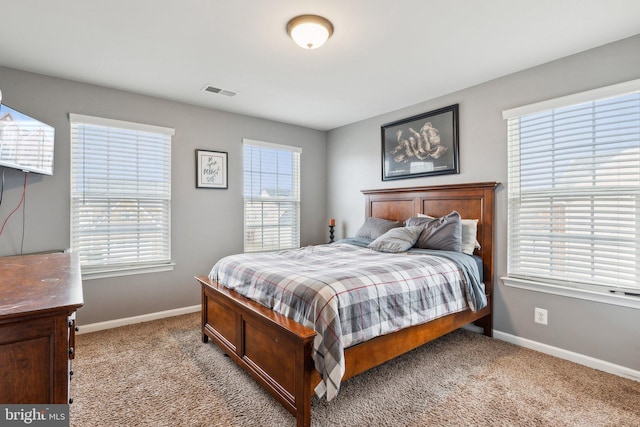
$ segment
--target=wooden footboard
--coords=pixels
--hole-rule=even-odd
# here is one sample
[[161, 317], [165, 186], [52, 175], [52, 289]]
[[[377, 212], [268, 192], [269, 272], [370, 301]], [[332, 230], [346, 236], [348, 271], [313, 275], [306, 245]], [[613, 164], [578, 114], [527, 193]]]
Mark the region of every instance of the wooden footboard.
[[[207, 342], [209, 337], [237, 363], [249, 373], [289, 411], [296, 416], [298, 426], [310, 426], [311, 396], [312, 390], [319, 381], [319, 376], [314, 369], [311, 353], [316, 332], [296, 322], [238, 294], [203, 276], [195, 277], [202, 285], [202, 341]], [[315, 382], [312, 386], [312, 372], [316, 372]]]

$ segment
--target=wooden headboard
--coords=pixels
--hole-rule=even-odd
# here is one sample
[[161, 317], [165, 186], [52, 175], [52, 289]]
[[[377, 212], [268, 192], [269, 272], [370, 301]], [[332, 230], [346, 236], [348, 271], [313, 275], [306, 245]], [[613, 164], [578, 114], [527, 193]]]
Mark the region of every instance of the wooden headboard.
[[403, 221], [420, 213], [436, 217], [444, 216], [454, 210], [460, 213], [462, 219], [478, 219], [477, 239], [481, 248], [474, 253], [483, 259], [483, 273], [486, 294], [492, 294], [493, 286], [494, 244], [494, 194], [498, 183], [494, 182], [460, 184], [436, 186], [366, 190], [361, 191], [365, 196], [365, 211], [366, 217], [372, 217]]

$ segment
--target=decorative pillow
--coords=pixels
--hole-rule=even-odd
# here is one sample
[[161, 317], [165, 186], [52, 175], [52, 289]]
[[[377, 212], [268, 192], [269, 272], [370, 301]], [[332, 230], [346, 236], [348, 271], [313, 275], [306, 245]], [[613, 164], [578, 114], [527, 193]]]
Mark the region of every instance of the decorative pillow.
[[[481, 247], [477, 239], [477, 229], [478, 219], [462, 219], [461, 253], [462, 252], [469, 255], [473, 255], [475, 249], [480, 249]], [[430, 216], [422, 214], [418, 214], [418, 217], [435, 218]]]
[[368, 247], [377, 251], [395, 253], [406, 251], [413, 247], [424, 228], [425, 227], [421, 226], [403, 227], [399, 227], [391, 229], [371, 242]]
[[460, 216], [457, 211], [453, 211], [449, 214], [440, 218], [418, 217], [409, 218], [405, 223], [406, 226], [413, 226], [422, 225], [424, 228], [415, 245], [419, 248], [443, 250], [461, 252], [462, 224]]
[[401, 222], [388, 220], [379, 218], [367, 217], [365, 222], [356, 233], [356, 237], [360, 237], [367, 238], [373, 240], [381, 236], [388, 231], [393, 228], [402, 227], [403, 225]]

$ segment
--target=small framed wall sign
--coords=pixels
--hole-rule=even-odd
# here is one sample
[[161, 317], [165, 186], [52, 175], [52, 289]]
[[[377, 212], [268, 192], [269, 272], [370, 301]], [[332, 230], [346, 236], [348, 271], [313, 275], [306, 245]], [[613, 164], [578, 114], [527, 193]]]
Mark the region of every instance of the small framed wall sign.
[[228, 187], [227, 179], [228, 175], [228, 153], [216, 151], [196, 149], [196, 188], [227, 189]]
[[382, 181], [390, 180], [459, 173], [458, 109], [458, 104], [450, 106], [394, 122], [386, 124], [381, 127], [382, 149]]

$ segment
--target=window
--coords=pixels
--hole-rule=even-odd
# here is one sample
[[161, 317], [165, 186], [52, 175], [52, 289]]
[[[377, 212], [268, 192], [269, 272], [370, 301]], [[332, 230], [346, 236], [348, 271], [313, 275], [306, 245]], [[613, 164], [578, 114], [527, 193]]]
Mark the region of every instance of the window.
[[609, 292], [625, 295], [637, 293], [640, 289], [640, 164], [640, 80], [503, 112], [508, 122], [508, 279], [521, 279], [564, 287]]
[[74, 114], [70, 114], [71, 130], [71, 249], [78, 253], [84, 273], [97, 277], [152, 271], [171, 269], [171, 223], [170, 218], [171, 196], [171, 136], [175, 133], [172, 129]]
[[275, 250], [299, 247], [300, 187], [300, 148], [243, 139], [244, 161], [244, 251], [249, 252]]

